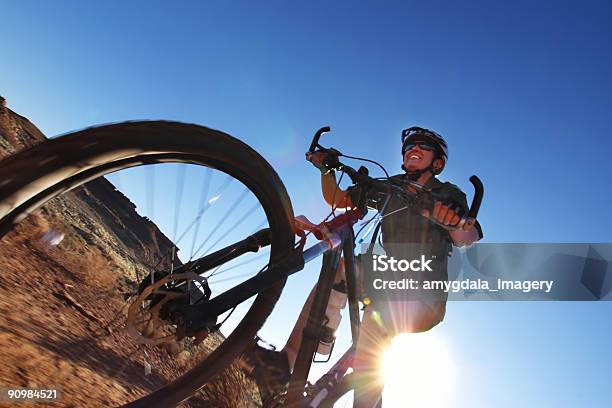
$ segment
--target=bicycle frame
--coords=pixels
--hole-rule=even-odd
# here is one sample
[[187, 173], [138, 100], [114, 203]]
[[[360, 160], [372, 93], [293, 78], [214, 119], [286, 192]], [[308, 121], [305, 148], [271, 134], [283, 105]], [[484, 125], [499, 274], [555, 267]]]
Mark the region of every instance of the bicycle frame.
[[[320, 341], [324, 337], [326, 328], [323, 323], [340, 258], [344, 255], [345, 271], [351, 330], [353, 344], [357, 344], [360, 322], [354, 252], [355, 241], [352, 227], [361, 217], [360, 210], [350, 210], [319, 226], [310, 223], [303, 217], [296, 218], [295, 224], [312, 232], [322, 240], [305, 250], [295, 249], [278, 260], [272, 261], [267, 269], [210, 300], [197, 305], [179, 306], [192, 327], [198, 327], [208, 324], [220, 315], [260, 292], [304, 268], [305, 263], [314, 260], [323, 254], [323, 261], [316, 288], [316, 292], [303, 333], [303, 337], [291, 378], [285, 406], [298, 406], [304, 397], [303, 393], [312, 362]], [[268, 243], [261, 239], [262, 235], [261, 231], [246, 239], [193, 262], [185, 267], [198, 269], [198, 274], [210, 269], [217, 263], [223, 263], [248, 251], [254, 251]]]
[[[206, 327], [211, 321], [215, 321], [218, 316], [230, 310], [260, 292], [304, 268], [305, 263], [313, 260], [324, 254], [331, 254], [340, 251], [344, 252], [347, 265], [347, 282], [349, 289], [349, 300], [356, 302], [357, 297], [353, 275], [354, 270], [352, 226], [360, 217], [360, 211], [353, 210], [336, 217], [326, 224], [327, 228], [324, 237], [317, 232], [314, 234], [322, 238], [320, 242], [303, 251], [300, 247], [283, 255], [280, 259], [272, 260], [267, 269], [209, 300], [200, 304], [177, 306], [192, 329], [199, 330]], [[248, 238], [184, 266], [201, 274], [219, 264], [235, 258], [248, 251], [257, 251], [258, 246], [253, 247], [253, 242], [263, 242], [252, 237], [261, 237], [261, 231]], [[324, 257], [321, 276], [331, 267], [335, 273], [339, 260], [339, 254], [336, 260], [329, 260]], [[319, 283], [326, 283], [319, 280], [317, 292], [327, 289]], [[355, 303], [351, 308], [358, 316], [358, 307]], [[329, 298], [329, 293], [325, 300], [324, 308], [327, 304]], [[329, 290], [330, 294], [333, 282], [329, 282]], [[356, 337], [356, 329], [352, 327], [352, 331]], [[310, 223], [313, 228], [318, 227]], [[349, 245], [351, 250], [346, 250]]]

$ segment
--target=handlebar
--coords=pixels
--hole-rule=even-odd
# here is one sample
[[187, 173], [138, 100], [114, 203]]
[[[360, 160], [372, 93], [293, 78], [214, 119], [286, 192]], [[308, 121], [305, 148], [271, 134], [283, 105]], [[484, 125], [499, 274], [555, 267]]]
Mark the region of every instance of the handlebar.
[[447, 230], [451, 231], [461, 229], [468, 230], [476, 224], [476, 219], [481, 205], [484, 192], [484, 187], [482, 182], [476, 175], [472, 175], [469, 179], [475, 190], [471, 205], [467, 215], [461, 218], [458, 224], [454, 226], [446, 225], [435, 220], [431, 215], [431, 211], [435, 200], [440, 200], [442, 197], [428, 189], [424, 186], [415, 182], [410, 183], [414, 191], [398, 186], [389, 182], [376, 179], [369, 176], [367, 167], [362, 166], [358, 171], [351, 167], [338, 161], [337, 157], [343, 155], [338, 150], [323, 147], [319, 143], [320, 137], [331, 130], [329, 125], [318, 130], [314, 136], [308, 153], [314, 153], [316, 148], [333, 153], [336, 156], [327, 164], [335, 170], [341, 171], [348, 175], [354, 184], [360, 184], [365, 185], [369, 188], [379, 192], [398, 195], [410, 206], [417, 206], [421, 209], [425, 209], [429, 210], [430, 214], [429, 220]]
[[479, 211], [484, 193], [484, 187], [481, 181], [476, 175], [472, 175], [468, 180], [474, 185], [475, 192], [469, 212], [468, 217], [476, 219], [477, 215]]
[[319, 129], [315, 134], [311, 143], [310, 147], [308, 151], [310, 152], [314, 152], [316, 147], [323, 148], [318, 143], [321, 136], [325, 133], [329, 132], [332, 129], [328, 126]]

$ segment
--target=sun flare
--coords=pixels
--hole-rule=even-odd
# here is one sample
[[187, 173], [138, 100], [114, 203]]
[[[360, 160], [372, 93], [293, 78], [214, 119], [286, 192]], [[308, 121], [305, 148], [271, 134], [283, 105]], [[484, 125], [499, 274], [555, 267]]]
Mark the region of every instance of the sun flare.
[[383, 368], [385, 380], [385, 387], [383, 395], [383, 407], [420, 407], [437, 408], [448, 407], [452, 405], [451, 397], [453, 392], [454, 378], [452, 359], [448, 347], [435, 332], [400, 334], [394, 338], [383, 357]]

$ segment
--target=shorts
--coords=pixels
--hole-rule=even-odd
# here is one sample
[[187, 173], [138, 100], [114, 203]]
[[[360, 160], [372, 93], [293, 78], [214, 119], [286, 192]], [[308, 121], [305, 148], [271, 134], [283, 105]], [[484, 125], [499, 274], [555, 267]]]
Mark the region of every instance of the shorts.
[[[443, 321], [446, 311], [446, 296], [443, 294], [437, 294], [427, 299], [419, 300], [391, 301], [376, 301], [370, 307], [379, 315], [375, 318], [379, 324], [389, 335], [394, 336], [401, 333], [415, 333], [428, 331]], [[359, 255], [355, 257], [355, 268], [358, 291], [363, 291], [363, 272], [362, 259]], [[344, 262], [342, 262], [339, 269], [339, 274], [337, 278], [344, 279]]]
[[377, 316], [376, 318], [388, 333], [389, 335], [394, 336], [401, 333], [415, 333], [427, 331], [439, 324], [444, 319], [446, 311], [446, 301], [415, 301], [402, 301], [386, 302], [380, 301], [372, 304], [373, 309]]

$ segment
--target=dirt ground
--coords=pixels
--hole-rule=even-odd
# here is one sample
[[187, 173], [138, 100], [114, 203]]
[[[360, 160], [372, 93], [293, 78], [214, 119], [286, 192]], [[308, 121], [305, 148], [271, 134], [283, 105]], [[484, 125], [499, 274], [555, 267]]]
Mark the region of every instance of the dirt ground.
[[[47, 245], [40, 239], [40, 226], [28, 221], [19, 230], [0, 241], [0, 264], [3, 268], [0, 285], [0, 385], [33, 388], [58, 388], [62, 391], [61, 403], [35, 404], [35, 406], [89, 407], [118, 406], [156, 389], [186, 370], [219, 341], [219, 337], [210, 337], [199, 351], [185, 350], [173, 359], [165, 349], [159, 347], [136, 345], [124, 328], [126, 304], [123, 294], [130, 290], [107, 265], [90, 250], [88, 256], [72, 254]], [[259, 400], [254, 387], [234, 365], [216, 381], [182, 406], [189, 407], [210, 407], [259, 406]], [[149, 374], [146, 370], [147, 364], [151, 369]]]

